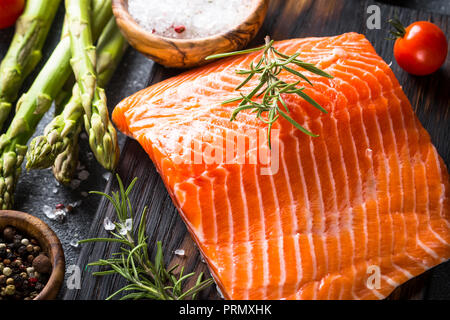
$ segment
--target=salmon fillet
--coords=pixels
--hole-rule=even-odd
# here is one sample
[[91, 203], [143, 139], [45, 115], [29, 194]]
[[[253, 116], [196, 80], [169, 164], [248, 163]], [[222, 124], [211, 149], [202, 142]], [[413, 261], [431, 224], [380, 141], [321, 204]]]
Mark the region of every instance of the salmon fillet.
[[[160, 82], [125, 99], [114, 110], [113, 119], [120, 130], [139, 141], [154, 163], [183, 219], [207, 262], [213, 275], [225, 298], [232, 299], [377, 299], [387, 297], [399, 284], [450, 258], [450, 242], [449, 179], [447, 169], [413, 111], [394, 74], [362, 34], [349, 33], [333, 37], [296, 39], [276, 42], [275, 47], [286, 55], [301, 52], [299, 59], [314, 64], [335, 77], [329, 79], [305, 72], [314, 86], [305, 84], [305, 91], [330, 113], [324, 114], [297, 96], [285, 95], [292, 118], [320, 137], [311, 137], [302, 133], [281, 117], [273, 126], [277, 147], [272, 149], [269, 162], [251, 161], [255, 151], [267, 150], [267, 141], [253, 134], [267, 129], [251, 112], [243, 111], [230, 123], [230, 116], [237, 103], [221, 105], [224, 100], [236, 97], [234, 89], [246, 77], [235, 74], [236, 69], [248, 69], [250, 62], [259, 58], [260, 52], [225, 59]], [[225, 143], [245, 140], [244, 152], [225, 153]], [[297, 80], [292, 74], [281, 73], [280, 78], [288, 82]], [[240, 90], [248, 93], [257, 83], [253, 80]], [[268, 174], [262, 171], [275, 161], [277, 166]], [[207, 153], [211, 156], [200, 161], [192, 161], [192, 157], [202, 157]], [[279, 157], [272, 157], [276, 148]], [[264, 143], [252, 143], [255, 139]]]

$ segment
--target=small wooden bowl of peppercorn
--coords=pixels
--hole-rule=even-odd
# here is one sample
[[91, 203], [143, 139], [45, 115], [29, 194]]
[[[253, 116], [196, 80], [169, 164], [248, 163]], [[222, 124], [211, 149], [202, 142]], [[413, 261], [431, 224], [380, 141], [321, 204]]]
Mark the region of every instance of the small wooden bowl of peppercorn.
[[254, 0], [255, 2], [252, 9], [243, 21], [233, 28], [224, 31], [215, 35], [199, 38], [185, 39], [171, 38], [155, 34], [144, 29], [130, 14], [128, 8], [128, 0], [112, 0], [112, 7], [117, 23], [123, 34], [132, 46], [139, 51], [156, 62], [166, 67], [181, 68], [188, 68], [202, 65], [207, 62], [205, 58], [211, 55], [239, 50], [246, 46], [250, 40], [254, 37], [260, 28], [265, 18], [268, 8], [269, 0]]
[[65, 259], [62, 247], [58, 238], [48, 225], [41, 220], [27, 213], [10, 210], [0, 210], [0, 300], [50, 300], [56, 298], [64, 279], [65, 265]]

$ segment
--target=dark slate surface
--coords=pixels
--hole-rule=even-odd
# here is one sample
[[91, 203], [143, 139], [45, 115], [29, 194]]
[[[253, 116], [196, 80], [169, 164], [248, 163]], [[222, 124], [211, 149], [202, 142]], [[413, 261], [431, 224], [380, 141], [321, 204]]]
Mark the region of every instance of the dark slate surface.
[[[97, 196], [84, 197], [80, 194], [84, 191], [116, 188], [115, 182], [104, 179], [105, 172], [92, 158], [85, 140], [81, 140], [81, 162], [91, 174], [76, 190], [57, 185], [50, 170], [36, 171], [23, 174], [19, 183], [16, 196], [16, 209], [28, 212], [42, 219], [52, 227], [60, 238], [64, 248], [68, 265], [77, 263], [80, 253], [80, 248], [74, 248], [69, 245], [70, 240], [85, 238], [103, 231], [99, 225], [105, 214], [111, 215], [111, 208]], [[137, 143], [121, 136], [120, 141], [125, 151], [135, 155], [131, 158], [123, 156], [118, 171], [128, 183], [134, 175], [139, 175], [141, 179], [136, 188], [137, 192], [133, 196], [139, 213], [143, 204], [151, 204], [150, 224], [158, 227], [150, 235], [150, 241], [162, 240], [167, 241], [166, 253], [183, 246], [186, 250], [187, 256], [183, 259], [167, 254], [170, 261], [187, 265], [196, 270], [206, 270], [182, 222], [179, 218], [153, 166]], [[435, 102], [448, 108], [450, 100], [448, 88], [449, 76], [448, 69], [433, 76], [430, 81], [410, 76], [401, 71], [394, 61], [393, 69], [402, 84], [413, 82], [414, 86], [406, 87], [406, 93], [414, 106], [421, 106], [417, 111], [422, 122], [429, 131], [441, 154], [449, 165], [450, 153], [448, 146], [448, 132], [438, 131], [439, 127], [450, 127], [448, 112], [444, 110], [445, 116], [433, 107]], [[159, 68], [153, 69], [152, 62], [130, 48], [107, 90], [110, 110], [120, 100], [146, 86], [152, 78], [154, 83], [162, 76], [170, 75], [175, 72]], [[412, 288], [420, 288], [416, 298], [450, 299], [450, 263], [439, 266], [421, 278], [423, 282], [429, 283], [423, 290], [413, 282]], [[352, 1], [356, 10], [361, 10], [369, 4], [387, 3], [424, 10], [419, 14], [401, 16], [408, 23], [419, 18], [426, 19], [430, 17], [425, 11], [450, 14], [450, 0], [412, 1], [380, 0], [382, 1]], [[102, 280], [95, 279], [88, 273], [83, 273], [83, 290], [62, 290], [59, 296], [67, 298], [104, 298], [106, 293], [122, 283], [116, 279]], [[62, 223], [47, 219], [42, 212], [42, 205], [47, 204], [52, 206], [58, 203], [71, 203], [82, 199], [82, 204]], [[46, 45], [41, 65], [45, 62], [58, 40], [63, 18], [63, 10], [61, 6]], [[10, 28], [6, 30], [0, 30], [0, 59], [5, 54], [14, 30]], [[285, 25], [284, 30], [297, 30], [298, 37], [311, 35], [313, 23], [306, 25], [300, 23], [297, 27]], [[274, 26], [280, 26], [277, 16], [273, 14], [271, 21], [267, 20], [258, 40]], [[99, 255], [113, 248], [98, 247], [85, 249], [85, 257], [90, 254]], [[370, 41], [385, 35], [381, 31], [366, 31]], [[346, 29], [358, 26], [363, 22], [356, 17], [348, 21]], [[392, 43], [384, 42], [385, 47], [377, 47], [377, 52], [392, 52]], [[41, 132], [52, 116], [51, 110], [40, 124], [37, 133]], [[393, 9], [383, 5], [383, 19], [393, 13]], [[327, 35], [327, 29], [314, 30], [314, 35]], [[446, 24], [448, 36], [448, 18], [435, 21], [440, 25]], [[218, 298], [217, 294], [213, 291], [205, 293], [212, 298]], [[24, 90], [29, 86], [34, 76], [32, 75], [24, 86]], [[83, 269], [85, 260], [78, 262]], [[414, 296], [414, 290], [406, 296]], [[149, 193], [153, 189], [158, 191]], [[390, 57], [383, 56], [386, 60]], [[101, 291], [99, 286], [104, 286]]]

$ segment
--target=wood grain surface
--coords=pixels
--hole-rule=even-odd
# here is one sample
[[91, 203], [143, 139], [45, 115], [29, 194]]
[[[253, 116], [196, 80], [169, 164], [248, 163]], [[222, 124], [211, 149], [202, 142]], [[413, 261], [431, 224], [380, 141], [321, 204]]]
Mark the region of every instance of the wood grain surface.
[[[299, 37], [318, 36], [329, 36], [351, 31], [363, 33], [371, 41], [379, 55], [388, 63], [392, 62], [392, 68], [414, 108], [420, 120], [431, 136], [432, 140], [446, 164], [450, 165], [450, 148], [449, 83], [450, 65], [448, 57], [444, 68], [429, 77], [415, 77], [407, 74], [399, 68], [392, 55], [393, 42], [385, 39], [388, 35], [389, 26], [385, 21], [396, 13], [406, 25], [417, 20], [430, 20], [440, 26], [446, 34], [450, 34], [449, 17], [432, 13], [421, 12], [374, 2], [381, 8], [382, 30], [370, 30], [365, 26], [368, 16], [367, 9], [374, 1], [346, 0], [271, 0], [267, 17], [258, 35], [250, 45], [260, 45], [265, 35], [270, 34], [273, 39], [279, 40]], [[161, 180], [149, 158], [135, 140], [128, 139], [125, 144], [117, 172], [127, 184], [135, 177], [140, 177], [131, 198], [137, 212], [135, 219], [139, 219], [140, 214], [145, 205], [149, 208], [147, 231], [149, 243], [153, 244], [158, 240], [163, 240], [167, 263], [182, 263], [188, 271], [206, 271], [207, 267], [202, 261]], [[117, 246], [112, 244], [91, 244], [83, 246], [78, 264], [84, 270], [80, 290], [68, 290], [65, 299], [103, 299], [124, 284], [118, 277], [95, 278], [84, 268], [87, 263], [108, 256], [117, 250]], [[442, 270], [449, 270], [449, 262], [438, 267], [439, 271], [431, 270], [399, 287], [389, 298], [396, 299], [420, 299], [435, 298], [431, 284], [438, 286], [445, 275]], [[106, 236], [102, 224], [104, 217], [113, 215], [113, 208], [102, 199], [90, 231], [91, 236]], [[178, 72], [155, 65], [150, 83], [155, 83]], [[220, 298], [214, 287], [203, 294], [203, 298], [215, 299]], [[173, 250], [180, 248], [186, 249], [186, 255], [183, 259], [174, 255]], [[450, 296], [450, 285], [440, 290], [441, 298]], [[116, 181], [110, 180], [106, 188], [106, 192], [117, 189]]]
[[132, 46], [156, 62], [168, 67], [183, 68], [198, 66], [206, 63], [205, 58], [210, 55], [237, 50], [243, 48], [255, 36], [262, 24], [266, 15], [269, 0], [255, 0], [257, 4], [254, 9], [244, 21], [231, 30], [226, 30], [221, 34], [199, 39], [176, 39], [160, 36], [147, 31], [140, 26], [131, 16], [128, 12], [128, 0], [113, 0], [113, 11], [120, 29]]

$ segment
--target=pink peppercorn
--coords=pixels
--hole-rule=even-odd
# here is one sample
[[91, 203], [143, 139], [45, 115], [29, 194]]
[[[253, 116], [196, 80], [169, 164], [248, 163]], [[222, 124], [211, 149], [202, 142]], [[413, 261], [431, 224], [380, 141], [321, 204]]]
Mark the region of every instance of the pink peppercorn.
[[176, 26], [174, 27], [174, 31], [178, 33], [181, 33], [185, 31], [185, 26], [181, 25], [180, 26]]

